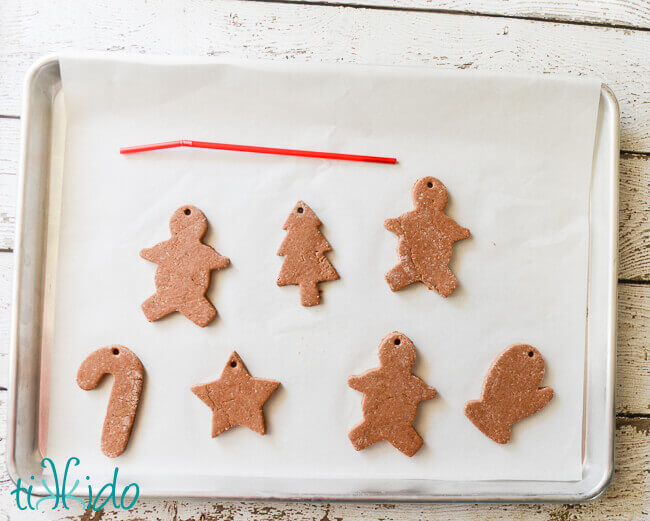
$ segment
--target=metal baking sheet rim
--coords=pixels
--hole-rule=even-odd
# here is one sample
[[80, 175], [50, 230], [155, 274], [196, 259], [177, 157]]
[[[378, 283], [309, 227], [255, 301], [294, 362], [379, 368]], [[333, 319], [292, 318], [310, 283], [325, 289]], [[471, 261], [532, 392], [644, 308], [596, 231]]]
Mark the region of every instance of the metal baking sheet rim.
[[[580, 502], [592, 500], [603, 494], [612, 479], [614, 468], [616, 321], [618, 256], [618, 205], [619, 109], [614, 93], [603, 83], [594, 151], [594, 163], [608, 175], [592, 176], [592, 195], [590, 205], [589, 293], [587, 311], [587, 344], [583, 441], [583, 478], [578, 481], [536, 481], [516, 480], [472, 481], [417, 480], [386, 481], [336, 480], [221, 478], [193, 478], [202, 482], [196, 489], [170, 487], [168, 479], [139, 483], [143, 497], [180, 497], [377, 502]], [[12, 308], [9, 375], [8, 426], [6, 465], [12, 481], [41, 473], [38, 439], [38, 407], [44, 283], [45, 241], [47, 233], [47, 209], [53, 101], [61, 86], [59, 58], [55, 55], [45, 57], [34, 64], [27, 75], [24, 88], [19, 181], [16, 217], [16, 237]], [[34, 495], [46, 495], [47, 491], [40, 485], [33, 488]], [[595, 192], [603, 194], [602, 201], [593, 196]]]

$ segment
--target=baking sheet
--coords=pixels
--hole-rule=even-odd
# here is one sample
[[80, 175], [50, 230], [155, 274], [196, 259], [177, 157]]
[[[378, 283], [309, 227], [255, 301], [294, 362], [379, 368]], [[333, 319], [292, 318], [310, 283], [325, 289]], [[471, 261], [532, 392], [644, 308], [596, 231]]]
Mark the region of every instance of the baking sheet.
[[[586, 322], [589, 182], [600, 84], [594, 81], [441, 73], [421, 69], [291, 65], [143, 62], [67, 57], [62, 59], [67, 126], [54, 331], [52, 341], [48, 455], [63, 459], [75, 454], [98, 475], [118, 462], [123, 475], [201, 475], [290, 477], [575, 480], [581, 478], [582, 404]], [[384, 443], [356, 454], [345, 433], [361, 419], [360, 394], [346, 387], [346, 377], [377, 365], [378, 340], [396, 328], [411, 337], [419, 351], [415, 372], [441, 393], [437, 399], [421, 405], [416, 427], [425, 439], [425, 447], [411, 460]], [[138, 251], [168, 237], [167, 221], [175, 208], [189, 202], [203, 209], [212, 225], [206, 241], [232, 260], [233, 266], [215, 275], [209, 295], [221, 315], [203, 331], [179, 315], [149, 325], [138, 307], [152, 292], [155, 266], [139, 258]], [[380, 223], [411, 208], [409, 192], [414, 179], [436, 174], [451, 192], [447, 213], [472, 230], [473, 238], [457, 244], [452, 267], [462, 286], [446, 300], [420, 286], [392, 295], [382, 274], [396, 263], [396, 240]], [[537, 345], [548, 363], [544, 384], [554, 387], [557, 396], [542, 412], [516, 425], [510, 445], [499, 447], [477, 431], [462, 413], [464, 401], [478, 397], [485, 372], [497, 352], [516, 341]], [[148, 375], [139, 417], [127, 452], [113, 463], [100, 455], [99, 438], [110, 382], [94, 393], [79, 390], [74, 377], [79, 363], [94, 347], [121, 342], [140, 355]], [[254, 375], [281, 380], [283, 387], [266, 407], [269, 435], [262, 437], [241, 428], [210, 439], [210, 411], [188, 391], [191, 385], [217, 378], [231, 350], [236, 348]], [[305, 199], [324, 222], [323, 232], [336, 250], [329, 255], [342, 280], [323, 284], [323, 305], [308, 310], [299, 306], [297, 289], [274, 286], [283, 259], [274, 255], [284, 235], [281, 225], [297, 199]], [[127, 158], [118, 155], [118, 146], [183, 138], [398, 156], [396, 167], [177, 149]]]

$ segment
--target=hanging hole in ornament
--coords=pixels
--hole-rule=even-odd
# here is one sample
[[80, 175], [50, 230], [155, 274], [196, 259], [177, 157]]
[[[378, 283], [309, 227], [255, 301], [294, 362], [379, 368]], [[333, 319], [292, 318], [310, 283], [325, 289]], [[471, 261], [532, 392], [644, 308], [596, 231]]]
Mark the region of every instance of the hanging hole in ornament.
[[400, 345], [401, 344], [401, 340], [398, 338], [397, 337], [394, 341], [395, 346], [396, 345]]
[[119, 349], [117, 348], [113, 348], [112, 350], [112, 354], [115, 355], [119, 355]]
[[231, 367], [234, 368], [237, 366], [237, 362], [236, 361], [232, 361], [230, 364]]
[[188, 208], [184, 210], [185, 215], [189, 216], [191, 214], [191, 210]]
[[303, 213], [303, 211], [304, 211], [302, 207], [299, 207], [297, 210], [298, 213]]

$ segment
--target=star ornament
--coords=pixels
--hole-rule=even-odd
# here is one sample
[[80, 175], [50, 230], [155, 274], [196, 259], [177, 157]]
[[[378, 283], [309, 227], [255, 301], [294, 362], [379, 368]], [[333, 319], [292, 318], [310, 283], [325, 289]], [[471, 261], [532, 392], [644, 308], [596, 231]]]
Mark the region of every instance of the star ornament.
[[265, 420], [263, 412], [263, 406], [280, 384], [280, 382], [252, 377], [237, 352], [233, 352], [230, 356], [219, 379], [209, 383], [196, 385], [191, 388], [192, 392], [213, 410], [212, 427], [212, 438], [216, 437], [236, 425], [244, 426], [262, 435], [266, 434]]

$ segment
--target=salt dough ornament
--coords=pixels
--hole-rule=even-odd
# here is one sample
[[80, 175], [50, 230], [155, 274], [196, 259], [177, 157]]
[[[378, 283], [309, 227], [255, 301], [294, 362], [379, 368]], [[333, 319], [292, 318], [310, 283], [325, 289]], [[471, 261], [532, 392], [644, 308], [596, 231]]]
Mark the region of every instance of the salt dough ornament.
[[212, 438], [216, 437], [232, 427], [238, 425], [244, 426], [262, 435], [266, 434], [265, 420], [263, 412], [263, 406], [280, 384], [276, 381], [252, 377], [238, 354], [233, 351], [219, 379], [210, 383], [197, 385], [191, 388], [192, 392], [213, 410], [212, 425]]
[[295, 206], [283, 226], [287, 234], [279, 249], [277, 254], [285, 257], [277, 282], [278, 286], [293, 285], [299, 285], [300, 289], [301, 304], [306, 307], [320, 304], [319, 282], [336, 280], [340, 278], [336, 270], [330, 263], [324, 254], [333, 249], [318, 228], [322, 223], [313, 211], [303, 201], [299, 201]]
[[408, 337], [398, 332], [393, 332], [381, 340], [379, 351], [380, 367], [366, 372], [361, 375], [348, 377], [348, 385], [352, 388], [364, 393], [362, 404], [364, 420], [348, 433], [355, 450], [362, 450], [380, 441], [387, 441], [410, 458], [422, 447], [423, 441], [412, 425], [415, 420], [419, 402], [436, 398], [437, 390], [428, 386], [419, 378], [411, 373], [416, 357], [415, 347]]
[[206, 233], [208, 225], [206, 217], [197, 207], [187, 205], [176, 210], [170, 221], [171, 238], [151, 248], [143, 249], [140, 253], [141, 257], [158, 265], [155, 277], [156, 293], [141, 305], [145, 315], [150, 322], [158, 320], [171, 313], [178, 311], [199, 326], [204, 327], [216, 316], [217, 311], [205, 295], [209, 286], [211, 271], [226, 268], [230, 263], [229, 259], [221, 255], [211, 247], [201, 242]]
[[77, 383], [84, 390], [94, 390], [106, 374], [112, 374], [114, 378], [101, 438], [101, 450], [107, 457], [117, 457], [126, 449], [136, 415], [144, 379], [144, 369], [138, 357], [126, 347], [119, 345], [114, 345], [98, 349], [92, 353], [82, 362], [77, 374]]
[[511, 436], [511, 425], [537, 412], [547, 405], [554, 395], [553, 389], [546, 387], [539, 387], [545, 372], [545, 362], [538, 350], [527, 344], [518, 344], [510, 347], [503, 351], [492, 364], [484, 381], [480, 400], [468, 401], [465, 407], [465, 414], [479, 430], [494, 441], [501, 444], [507, 443]]
[[444, 213], [448, 198], [446, 187], [435, 177], [425, 177], [416, 181], [411, 192], [415, 209], [396, 218], [387, 219], [384, 224], [385, 228], [399, 237], [398, 248], [400, 262], [384, 276], [392, 291], [398, 291], [416, 282], [421, 282], [444, 297], [450, 296], [459, 283], [448, 266], [452, 256], [452, 249], [454, 242], [471, 237], [469, 230], [462, 227]]

